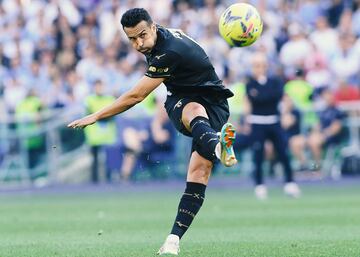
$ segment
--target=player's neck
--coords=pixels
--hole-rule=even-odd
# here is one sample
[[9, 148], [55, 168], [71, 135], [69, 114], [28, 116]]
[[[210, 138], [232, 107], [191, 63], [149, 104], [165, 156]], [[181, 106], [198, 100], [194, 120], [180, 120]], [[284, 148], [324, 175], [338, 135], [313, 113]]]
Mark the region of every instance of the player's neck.
[[155, 41], [154, 46], [155, 47], [157, 45], [159, 36], [158, 35], [159, 30], [158, 32], [158, 26], [156, 26], [155, 36], [154, 43]]

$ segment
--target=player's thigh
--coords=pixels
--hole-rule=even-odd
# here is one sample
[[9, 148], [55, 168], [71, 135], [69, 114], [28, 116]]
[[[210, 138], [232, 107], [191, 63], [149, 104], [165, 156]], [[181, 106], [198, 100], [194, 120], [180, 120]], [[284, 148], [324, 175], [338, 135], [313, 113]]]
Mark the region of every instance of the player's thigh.
[[189, 103], [194, 101], [191, 99], [186, 97], [174, 96], [168, 96], [166, 101], [165, 104], [165, 108], [172, 123], [175, 126], [176, 130], [185, 135], [191, 137], [191, 133], [190, 132], [185, 126], [182, 121], [182, 115], [184, 107]]
[[227, 121], [229, 117], [229, 109], [227, 100], [225, 99], [217, 101], [212, 101], [204, 97], [178, 96], [174, 95], [168, 97], [165, 104], [165, 108], [168, 114], [170, 119], [177, 130], [181, 133], [187, 136], [191, 136], [190, 130], [188, 130], [183, 122], [183, 110], [190, 102], [189, 109], [196, 108], [196, 112], [190, 116], [190, 114], [186, 115], [189, 123], [191, 122], [191, 120], [197, 116], [203, 116], [209, 119], [212, 128], [216, 131], [220, 131], [222, 127]]
[[211, 174], [211, 171], [213, 167], [213, 163], [210, 161], [201, 156], [195, 151], [193, 151], [191, 156], [188, 169], [187, 176], [187, 180], [188, 182], [192, 182], [201, 183], [207, 185], [209, 178]]

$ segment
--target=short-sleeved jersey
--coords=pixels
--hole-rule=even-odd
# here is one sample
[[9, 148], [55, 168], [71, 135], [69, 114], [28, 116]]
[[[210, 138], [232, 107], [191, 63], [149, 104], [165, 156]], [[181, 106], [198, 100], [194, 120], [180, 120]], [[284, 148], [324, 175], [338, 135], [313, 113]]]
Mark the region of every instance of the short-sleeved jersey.
[[214, 96], [222, 98], [227, 98], [234, 95], [230, 90], [225, 88], [215, 72], [214, 68], [204, 50], [193, 40], [179, 30], [167, 29], [157, 25], [157, 40], [155, 45], [150, 54], [146, 54], [146, 59], [149, 65], [145, 75], [152, 78], [165, 78], [164, 83], [169, 91], [173, 94], [198, 95], [199, 94], [206, 96]]
[[341, 111], [334, 106], [329, 106], [329, 107], [319, 113], [319, 117], [322, 129], [328, 128], [332, 123], [336, 121], [340, 121], [344, 120], [346, 116], [344, 112]]

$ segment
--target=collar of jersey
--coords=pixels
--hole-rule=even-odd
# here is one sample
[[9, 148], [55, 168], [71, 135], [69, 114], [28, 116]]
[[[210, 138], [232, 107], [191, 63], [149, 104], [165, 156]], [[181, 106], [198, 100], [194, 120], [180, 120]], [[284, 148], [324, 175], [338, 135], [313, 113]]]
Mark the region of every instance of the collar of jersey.
[[161, 30], [165, 30], [165, 28], [160, 25], [156, 24], [157, 30], [157, 40], [155, 45], [152, 51], [153, 54], [156, 51], [158, 51], [162, 49], [163, 42], [165, 38], [164, 32]]

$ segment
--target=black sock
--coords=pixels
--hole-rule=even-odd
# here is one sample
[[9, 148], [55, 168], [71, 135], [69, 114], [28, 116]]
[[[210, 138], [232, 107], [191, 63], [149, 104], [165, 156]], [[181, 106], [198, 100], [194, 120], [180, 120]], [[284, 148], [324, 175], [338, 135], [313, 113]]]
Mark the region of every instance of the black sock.
[[219, 141], [217, 134], [217, 132], [212, 128], [208, 119], [204, 117], [200, 116], [198, 116], [192, 120], [190, 124], [191, 130], [192, 135], [197, 147], [196, 146], [196, 151], [203, 157], [208, 160], [212, 161], [216, 160], [215, 152], [215, 148]]
[[178, 208], [178, 213], [175, 220], [171, 233], [177, 235], [181, 238], [187, 230], [192, 222], [195, 216], [201, 207], [203, 203], [205, 196], [206, 185], [198, 183], [191, 182], [187, 182], [187, 185], [184, 193], [180, 201]]

